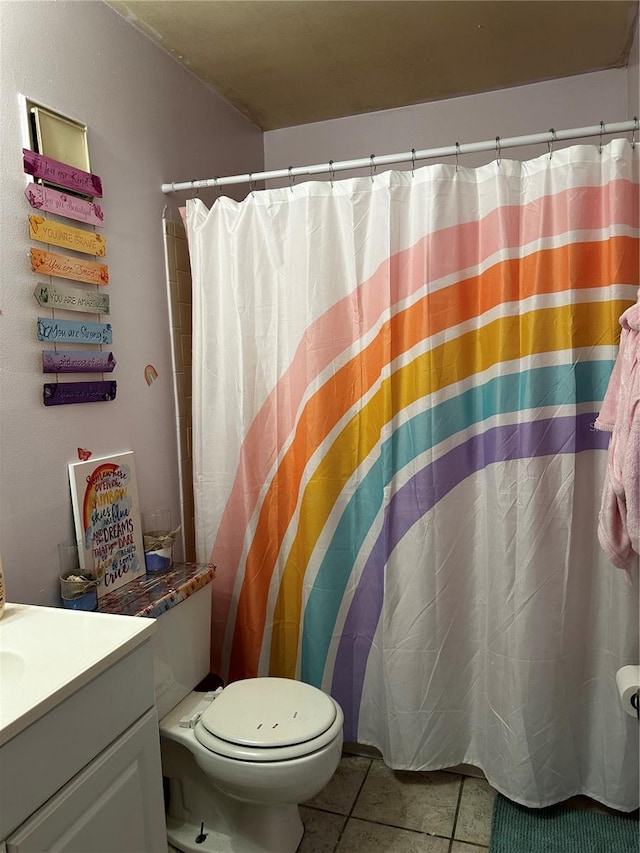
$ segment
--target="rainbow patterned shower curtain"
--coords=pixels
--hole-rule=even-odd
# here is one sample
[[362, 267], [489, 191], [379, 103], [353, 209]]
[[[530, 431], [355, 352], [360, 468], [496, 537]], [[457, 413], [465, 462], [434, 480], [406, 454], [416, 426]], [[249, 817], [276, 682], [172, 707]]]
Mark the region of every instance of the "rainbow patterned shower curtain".
[[194, 481], [198, 556], [219, 566], [213, 590], [212, 667], [229, 679], [269, 674], [301, 679], [329, 691], [345, 709], [345, 738], [378, 747], [392, 768], [434, 769], [468, 762], [482, 768], [494, 786], [518, 802], [539, 807], [584, 791], [622, 809], [637, 807], [638, 770], [629, 745], [630, 733], [618, 708], [613, 679], [618, 666], [638, 661], [637, 592], [600, 552], [595, 532], [609, 436], [592, 429], [615, 360], [620, 314], [633, 302], [638, 284], [638, 153], [624, 139], [604, 146], [576, 146], [523, 163], [503, 160], [474, 170], [441, 165], [356, 179], [251, 193], [242, 203], [220, 198], [209, 212], [198, 198], [187, 203], [187, 219], [194, 285]]

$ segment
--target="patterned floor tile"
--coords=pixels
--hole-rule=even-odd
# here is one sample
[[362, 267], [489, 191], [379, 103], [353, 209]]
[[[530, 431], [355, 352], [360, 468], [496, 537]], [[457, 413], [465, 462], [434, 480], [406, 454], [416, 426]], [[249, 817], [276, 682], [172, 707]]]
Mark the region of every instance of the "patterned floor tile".
[[304, 835], [296, 853], [333, 853], [343, 828], [346, 821], [344, 816], [301, 806], [300, 812], [305, 829]]
[[363, 757], [351, 756], [344, 756], [341, 761], [333, 777], [326, 787], [315, 797], [304, 805], [344, 815], [349, 815], [371, 763], [371, 759]]
[[335, 853], [448, 853], [449, 841], [444, 838], [435, 838], [425, 834], [373, 823], [352, 818], [348, 821]]
[[439, 771], [433, 772], [394, 771], [374, 759], [353, 811], [353, 816], [408, 829], [449, 837], [452, 833], [461, 781], [461, 777]]
[[483, 779], [466, 777], [463, 782], [462, 794], [454, 834], [454, 838], [474, 844], [488, 846], [490, 839], [494, 801], [496, 794], [495, 790]]
[[454, 841], [450, 853], [487, 853], [487, 847], [470, 844], [459, 841]]

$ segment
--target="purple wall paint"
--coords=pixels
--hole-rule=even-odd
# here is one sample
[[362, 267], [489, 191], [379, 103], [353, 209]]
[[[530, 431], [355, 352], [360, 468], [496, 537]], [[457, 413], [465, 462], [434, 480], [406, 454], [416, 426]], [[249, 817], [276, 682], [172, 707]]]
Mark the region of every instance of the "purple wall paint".
[[[77, 459], [77, 447], [90, 448], [95, 456], [135, 449], [141, 506], [166, 506], [175, 518], [180, 518], [178, 462], [162, 219], [165, 204], [168, 217], [177, 218], [177, 207], [186, 196], [165, 197], [160, 190], [162, 182], [226, 173], [260, 171], [263, 165], [262, 132], [104, 2], [3, 3], [0, 33], [0, 181], [3, 189], [0, 207], [0, 312], [0, 545], [9, 601], [59, 605], [57, 543], [74, 535], [66, 464]], [[30, 271], [27, 215], [33, 211], [23, 193], [31, 179], [23, 173], [22, 148], [30, 148], [23, 96], [87, 125], [91, 170], [102, 177], [104, 226], [100, 231], [108, 241], [110, 316], [117, 348], [118, 397], [107, 405], [43, 406], [42, 344], [37, 341], [36, 318], [42, 312], [32, 294], [39, 277]], [[144, 366], [150, 363], [156, 366], [160, 378], [149, 387], [144, 380]], [[214, 192], [201, 195], [210, 204]], [[72, 316], [56, 309], [56, 318]]]

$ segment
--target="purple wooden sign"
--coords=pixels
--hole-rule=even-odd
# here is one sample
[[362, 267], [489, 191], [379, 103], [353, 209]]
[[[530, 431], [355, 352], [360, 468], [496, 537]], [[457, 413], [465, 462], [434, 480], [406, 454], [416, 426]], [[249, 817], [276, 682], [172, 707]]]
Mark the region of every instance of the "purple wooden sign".
[[117, 364], [112, 352], [108, 352], [85, 350], [42, 350], [42, 373], [101, 373], [112, 372]]
[[117, 383], [113, 380], [106, 381], [73, 382], [57, 383], [45, 383], [43, 387], [43, 401], [45, 406], [52, 406], [79, 403], [110, 401], [116, 399]]
[[93, 197], [102, 197], [102, 183], [100, 177], [72, 166], [23, 148], [24, 166], [24, 171], [32, 176]]
[[55, 213], [64, 217], [101, 227], [104, 225], [104, 214], [100, 205], [74, 196], [70, 196], [56, 190], [32, 183], [23, 191], [32, 208], [47, 212]]

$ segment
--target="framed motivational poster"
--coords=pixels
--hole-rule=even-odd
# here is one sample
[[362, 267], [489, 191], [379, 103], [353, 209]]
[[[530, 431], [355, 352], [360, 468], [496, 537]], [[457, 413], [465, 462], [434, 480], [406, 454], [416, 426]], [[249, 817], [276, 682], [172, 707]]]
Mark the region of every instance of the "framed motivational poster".
[[134, 459], [134, 452], [128, 452], [69, 464], [69, 472], [73, 512], [77, 539], [81, 544], [79, 551], [82, 571], [93, 573], [99, 581], [98, 590], [99, 597], [131, 581], [146, 572]]

